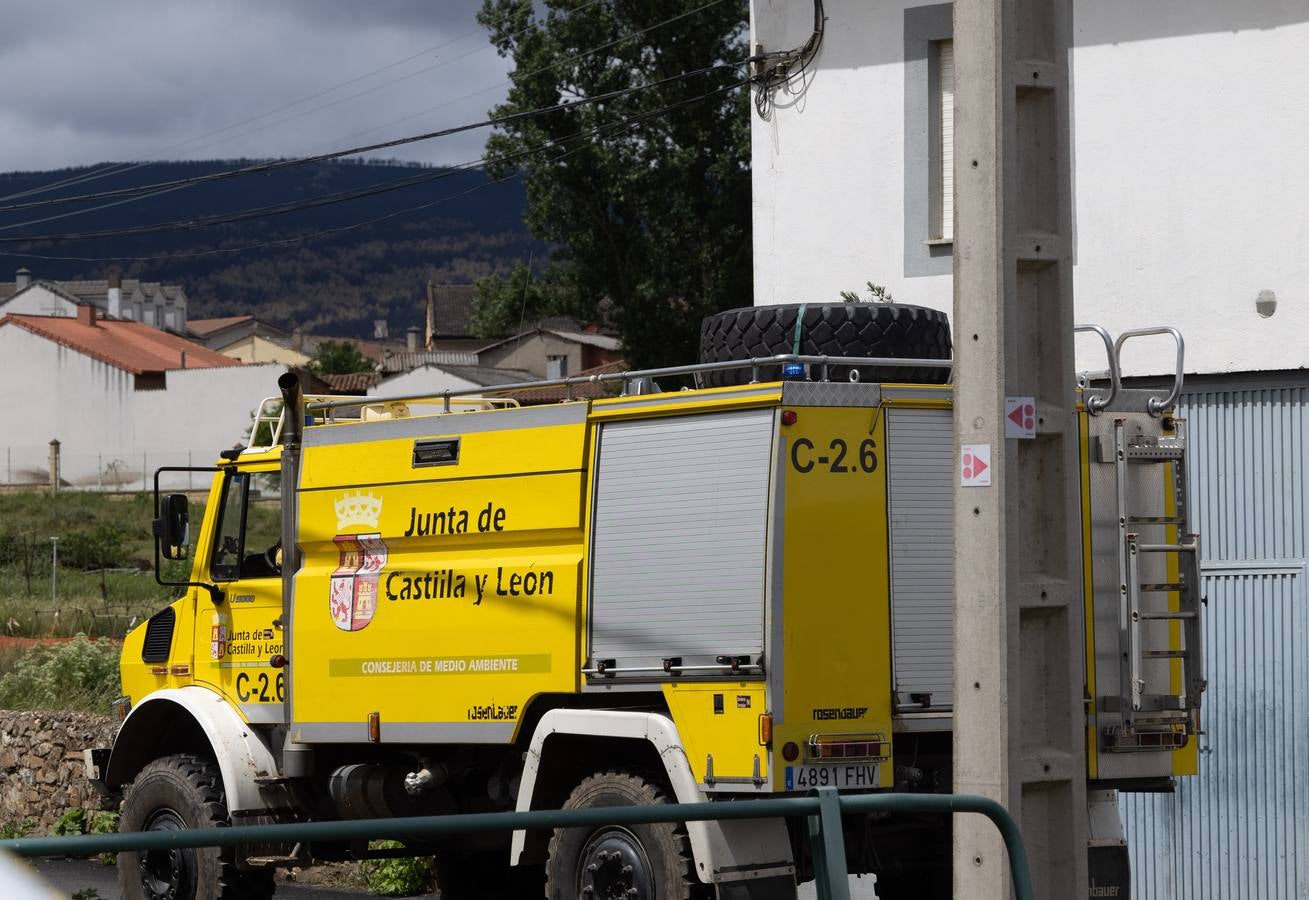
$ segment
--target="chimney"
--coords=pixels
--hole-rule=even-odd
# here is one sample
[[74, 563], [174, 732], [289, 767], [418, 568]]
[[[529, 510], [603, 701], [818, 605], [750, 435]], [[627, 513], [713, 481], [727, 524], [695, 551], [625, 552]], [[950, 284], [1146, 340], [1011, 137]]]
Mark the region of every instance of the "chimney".
[[380, 340], [386, 340], [389, 336], [389, 329], [387, 319], [375, 319], [373, 323], [374, 329], [373, 338]]
[[429, 279], [427, 287], [425, 314], [425, 323], [424, 346], [426, 350], [432, 350], [433, 342], [436, 332], [436, 323], [434, 289], [434, 283]]
[[16, 285], [16, 290], [22, 290], [28, 286], [31, 282], [31, 272], [27, 267], [22, 267], [17, 270], [15, 283]]
[[300, 351], [304, 350], [304, 334], [302, 328], [296, 326], [292, 332], [290, 343], [293, 350]]
[[78, 304], [76, 312], [77, 324], [95, 327], [96, 309], [94, 305], [90, 304]]
[[107, 303], [107, 314], [110, 319], [117, 319], [121, 317], [121, 276], [115, 271], [108, 276]]
[[406, 331], [406, 347], [409, 352], [417, 352], [420, 329], [415, 326], [411, 326]]

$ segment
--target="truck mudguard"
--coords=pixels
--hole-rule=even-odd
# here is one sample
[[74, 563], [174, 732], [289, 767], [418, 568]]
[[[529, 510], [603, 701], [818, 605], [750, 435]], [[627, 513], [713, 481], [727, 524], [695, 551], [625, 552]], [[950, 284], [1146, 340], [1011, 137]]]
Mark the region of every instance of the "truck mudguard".
[[[216, 692], [200, 686], [156, 690], [130, 712], [116, 736], [104, 777], [107, 786], [117, 788], [130, 781], [151, 760], [170, 754], [208, 750], [216, 760], [222, 778], [229, 814], [265, 809], [271, 804], [263, 797], [257, 778], [275, 778], [278, 774], [276, 762], [269, 748], [251, 726], [244, 722], [226, 699]], [[208, 748], [194, 746], [201, 737], [208, 742]]]
[[[547, 739], [555, 733], [649, 742], [660, 757], [675, 799], [680, 803], [708, 802], [711, 798], [698, 787], [675, 724], [668, 716], [656, 713], [600, 710], [556, 709], [545, 713], [536, 727], [527, 753], [517, 800], [517, 811], [530, 811], [538, 780], [550, 777]], [[787, 828], [781, 819], [686, 822], [697, 874], [703, 883], [723, 883], [793, 875], [795, 870]], [[518, 865], [526, 843], [526, 832], [518, 829], [513, 833], [510, 862]]]

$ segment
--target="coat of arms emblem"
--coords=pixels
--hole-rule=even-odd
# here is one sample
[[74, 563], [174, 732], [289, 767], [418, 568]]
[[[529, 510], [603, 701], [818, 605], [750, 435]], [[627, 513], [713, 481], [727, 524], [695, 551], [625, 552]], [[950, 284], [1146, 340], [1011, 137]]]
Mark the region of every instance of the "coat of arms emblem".
[[[329, 608], [334, 624], [343, 631], [358, 631], [369, 625], [376, 611], [379, 575], [387, 560], [387, 548], [380, 533], [338, 534], [333, 538], [339, 553], [339, 565], [330, 577]], [[382, 500], [360, 493], [352, 495], [347, 494], [336, 502], [339, 529], [358, 523], [377, 527]]]

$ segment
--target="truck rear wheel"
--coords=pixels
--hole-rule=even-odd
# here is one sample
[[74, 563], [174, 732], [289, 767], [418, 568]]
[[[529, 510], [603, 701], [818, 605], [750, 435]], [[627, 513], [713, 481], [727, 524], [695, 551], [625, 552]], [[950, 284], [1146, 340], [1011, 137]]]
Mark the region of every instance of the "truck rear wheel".
[[[693, 871], [689, 842], [684, 827], [671, 823], [624, 826], [610, 825], [556, 829], [550, 839], [546, 867], [546, 895], [549, 900], [612, 900], [617, 897], [633, 900], [690, 900], [698, 895], [699, 886]], [[609, 771], [586, 777], [572, 792], [563, 808], [578, 809], [641, 805], [662, 805], [671, 802], [661, 786], [643, 776], [623, 771]]]
[[[273, 896], [274, 886], [272, 872], [238, 872], [233, 848], [198, 848], [121, 852], [118, 857], [119, 883], [124, 900], [259, 900]], [[174, 755], [155, 760], [143, 768], [127, 791], [120, 826], [121, 831], [169, 831], [226, 826], [229, 822], [221, 778], [215, 763], [194, 755]]]
[[[700, 361], [707, 363], [795, 353], [813, 356], [950, 359], [952, 346], [948, 318], [945, 312], [913, 305], [873, 303], [818, 303], [769, 305], [729, 310], [706, 317], [701, 326]], [[829, 381], [848, 381], [857, 370], [857, 380], [917, 383], [945, 383], [949, 378], [949, 369], [917, 366], [877, 367], [832, 366], [828, 370]], [[706, 388], [749, 383], [752, 374], [749, 368], [708, 371], [701, 375]], [[781, 375], [779, 366], [765, 366], [759, 372], [760, 381], [777, 380]]]

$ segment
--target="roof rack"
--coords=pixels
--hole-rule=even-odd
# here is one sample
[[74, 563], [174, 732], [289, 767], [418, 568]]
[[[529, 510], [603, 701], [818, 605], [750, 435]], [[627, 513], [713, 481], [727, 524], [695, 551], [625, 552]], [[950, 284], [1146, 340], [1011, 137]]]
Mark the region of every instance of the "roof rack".
[[934, 359], [781, 354], [771, 356], [669, 367], [537, 380], [474, 388], [393, 397], [343, 398], [306, 398], [306, 412], [325, 413], [327, 421], [334, 421], [334, 411], [371, 404], [390, 403], [441, 402], [443, 412], [455, 412], [454, 403], [461, 398], [488, 399], [487, 395], [560, 387], [565, 389], [564, 403], [573, 400], [572, 389], [579, 385], [610, 382], [623, 384], [623, 395], [650, 392], [646, 389], [654, 379], [685, 375], [699, 376], [706, 372], [751, 369], [751, 384], [760, 382], [760, 369], [788, 364], [801, 364], [807, 367], [807, 375], [812, 376], [815, 366], [819, 372], [816, 381], [828, 382], [831, 367], [922, 367], [952, 370], [954, 363], [949, 359]]

